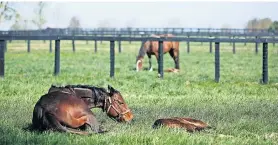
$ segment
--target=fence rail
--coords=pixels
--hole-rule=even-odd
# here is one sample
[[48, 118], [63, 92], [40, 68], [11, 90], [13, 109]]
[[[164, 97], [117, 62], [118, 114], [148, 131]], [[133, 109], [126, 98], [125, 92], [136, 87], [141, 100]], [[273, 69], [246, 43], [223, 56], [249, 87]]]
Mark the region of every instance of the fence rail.
[[[215, 81], [219, 83], [220, 77], [220, 55], [219, 51], [220, 47], [220, 43], [233, 43], [233, 53], [235, 53], [235, 43], [255, 43], [256, 49], [256, 54], [258, 51], [258, 44], [263, 42], [263, 54], [262, 58], [263, 62], [262, 71], [262, 83], [268, 83], [268, 43], [278, 43], [278, 39], [275, 38], [276, 32], [271, 32], [264, 30], [243, 30], [245, 31], [234, 29], [228, 29], [232, 31], [221, 33], [217, 32], [218, 30], [201, 29], [197, 32], [190, 32], [190, 34], [200, 34], [201, 37], [192, 37], [184, 34], [189, 34], [184, 30], [188, 29], [180, 29], [183, 30], [177, 37], [165, 37], [155, 38], [145, 34], [138, 33], [144, 31], [139, 29], [126, 31], [124, 30], [118, 30], [114, 29], [110, 31], [107, 30], [105, 31], [96, 30], [92, 31], [70, 31], [69, 33], [65, 33], [66, 30], [62, 29], [50, 29], [46, 30], [22, 31], [0, 31], [0, 77], [4, 77], [4, 62], [6, 47], [6, 40], [27, 40], [28, 53], [30, 50], [30, 40], [50, 40], [50, 47], [49, 52], [52, 52], [52, 45], [51, 41], [55, 39], [55, 58], [54, 75], [58, 75], [60, 72], [60, 41], [65, 40], [72, 40], [73, 50], [75, 52], [75, 40], [95, 40], [95, 52], [97, 52], [97, 41], [110, 41], [110, 77], [113, 78], [115, 73], [115, 41], [119, 41], [119, 52], [121, 52], [121, 41], [139, 41], [143, 42], [148, 40], [155, 41], [159, 41], [159, 52], [158, 71], [160, 78], [163, 78], [163, 52], [161, 51], [164, 41], [174, 41], [187, 42], [187, 52], [190, 53], [190, 47], [189, 42], [209, 42], [210, 52], [212, 54], [212, 43], [215, 42]], [[146, 33], [161, 33], [165, 34], [165, 29], [157, 29], [153, 30], [149, 29], [143, 32]], [[224, 34], [228, 36], [234, 36], [232, 37], [217, 37], [220, 36], [224, 36]], [[244, 38], [235, 36], [250, 36]], [[207, 31], [209, 30], [214, 32], [200, 32], [203, 31]], [[260, 36], [268, 36], [264, 38]], [[126, 32], [129, 35], [125, 35]], [[220, 35], [213, 35], [218, 34]]]
[[175, 37], [162, 37], [158, 38], [150, 37], [134, 37], [108, 36], [0, 36], [0, 40], [86, 40], [105, 41], [112, 41], [110, 40], [117, 41], [145, 41], [149, 40], [154, 41], [177, 41], [196, 42], [226, 42], [245, 43], [262, 43], [266, 42], [271, 43], [278, 43], [278, 38], [258, 38], [260, 37], [254, 38], [209, 38], [205, 37], [201, 38]]
[[111, 35], [115, 36], [120, 35], [137, 36], [141, 36], [155, 34], [165, 34], [169, 33], [180, 36], [213, 36], [217, 37], [222, 36], [227, 36], [231, 37], [235, 36], [240, 37], [253, 37], [257, 36], [261, 37], [272, 36], [276, 36], [278, 35], [278, 31], [276, 31], [265, 29], [222, 29], [200, 28], [117, 28], [106, 28], [84, 29], [80, 29], [82, 28], [74, 29], [67, 28], [63, 29], [51, 28], [46, 28], [48, 29], [38, 30], [31, 30], [9, 31], [0, 31], [0, 36], [11, 36], [9, 35], [18, 36], [55, 36], [59, 35], [64, 36], [83, 36], [102, 35], [100, 36], [107, 35]]

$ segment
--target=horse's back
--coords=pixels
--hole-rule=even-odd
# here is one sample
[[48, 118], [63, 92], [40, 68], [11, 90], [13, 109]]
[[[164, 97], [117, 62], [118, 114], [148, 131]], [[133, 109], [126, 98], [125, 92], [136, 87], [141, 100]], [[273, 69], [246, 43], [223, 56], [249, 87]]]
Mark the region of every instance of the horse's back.
[[176, 119], [184, 123], [189, 123], [197, 126], [202, 127], [204, 128], [210, 126], [208, 124], [200, 120], [195, 119], [186, 117], [182, 118], [178, 117], [173, 117]]
[[85, 112], [89, 110], [86, 104], [79, 98], [74, 95], [76, 94], [70, 94], [62, 92], [56, 91], [54, 91], [49, 93], [42, 96], [41, 97], [36, 104], [34, 108], [32, 122], [34, 127], [37, 128], [45, 129], [50, 127], [49, 124], [45, 118], [46, 113], [47, 114], [51, 114], [55, 116], [59, 121], [63, 121], [67, 124], [70, 124], [70, 117], [72, 116], [76, 118]]

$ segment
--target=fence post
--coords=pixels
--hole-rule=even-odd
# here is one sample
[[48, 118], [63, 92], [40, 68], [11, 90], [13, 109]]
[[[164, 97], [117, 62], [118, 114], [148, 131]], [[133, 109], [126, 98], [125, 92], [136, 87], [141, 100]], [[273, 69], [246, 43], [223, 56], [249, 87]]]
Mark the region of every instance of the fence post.
[[[246, 46], [246, 42], [245, 40], [244, 46]], [[246, 39], [247, 39], [246, 35], [245, 38]]]
[[235, 54], [236, 53], [235, 42], [233, 40], [233, 54]]
[[30, 53], [30, 40], [28, 40], [27, 43], [27, 52]]
[[[97, 50], [97, 41], [96, 39], [94, 45], [95, 43], [95, 47], [94, 51], [96, 54]], [[95, 37], [97, 36], [96, 34]]]
[[49, 40], [49, 52], [52, 53], [52, 40]]
[[[131, 44], [131, 40], [129, 40], [129, 44]], [[131, 31], [129, 37], [131, 38]]]
[[215, 42], [215, 81], [218, 83], [220, 79], [220, 54], [219, 49], [220, 45], [219, 42]]
[[55, 62], [54, 71], [54, 75], [58, 75], [60, 72], [60, 40], [55, 40]]
[[[273, 47], [275, 47], [275, 42], [273, 42]], [[272, 38], [275, 39], [275, 37]]]
[[[187, 53], [190, 53], [190, 44], [188, 39], [187, 44]], [[189, 36], [188, 37], [189, 39]]]
[[4, 74], [5, 70], [4, 72], [5, 65], [4, 60], [5, 62], [5, 40], [0, 40], [0, 77], [4, 78], [2, 77], [4, 77]]
[[[86, 45], [88, 45], [89, 44], [87, 39], [86, 41]], [[86, 32], [86, 36], [88, 36], [88, 32]]]
[[[118, 45], [119, 49], [118, 47], [119, 51], [118, 49], [119, 53], [121, 53], [121, 40], [118, 41]], [[118, 36], [121, 37], [121, 35]]]
[[7, 41], [4, 41], [4, 52], [7, 52]]
[[163, 69], [163, 54], [164, 56], [163, 51], [163, 41], [159, 41], [159, 54], [158, 61], [159, 59], [158, 64], [159, 62], [158, 66], [158, 70], [159, 76], [161, 78], [163, 78], [164, 74]]
[[[105, 36], [103, 34], [103, 30], [101, 33], [101, 37]], [[102, 40], [100, 42], [102, 45]]]
[[114, 78], [115, 64], [115, 41], [113, 40], [111, 41], [110, 42], [110, 78]]
[[209, 42], [210, 48], [209, 50], [211, 54], [212, 52], [212, 41]]
[[263, 54], [262, 58], [263, 56], [262, 60], [263, 59], [262, 74], [262, 82], [263, 84], [267, 84], [268, 82], [268, 44], [269, 43], [265, 42], [263, 44]]
[[255, 53], [258, 54], [258, 39], [257, 41], [258, 37], [256, 36], [255, 49]]
[[75, 51], [75, 41], [76, 40], [72, 39], [72, 49], [74, 53]]

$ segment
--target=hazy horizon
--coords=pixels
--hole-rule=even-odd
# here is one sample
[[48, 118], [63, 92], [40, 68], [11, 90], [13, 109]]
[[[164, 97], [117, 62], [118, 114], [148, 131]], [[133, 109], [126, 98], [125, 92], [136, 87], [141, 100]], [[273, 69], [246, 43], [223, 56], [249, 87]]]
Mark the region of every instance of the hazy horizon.
[[[274, 12], [278, 9], [278, 2], [188, 2], [183, 2], [46, 2], [47, 6], [44, 13], [47, 22], [43, 27], [53, 27], [64, 28], [68, 27], [70, 19], [74, 16], [78, 17], [83, 28], [94, 28], [103, 25], [117, 28], [130, 26], [133, 27], [176, 27], [209, 28], [207, 27], [216, 28], [220, 28], [225, 25], [231, 28], [244, 28], [248, 20], [255, 18], [265, 18], [267, 17], [273, 20], [278, 20], [278, 14]], [[17, 9], [24, 19], [31, 20], [34, 16], [34, 10], [37, 5], [37, 2], [13, 2], [14, 7]], [[2, 30], [8, 30], [13, 23], [14, 22], [5, 22], [0, 24]]]

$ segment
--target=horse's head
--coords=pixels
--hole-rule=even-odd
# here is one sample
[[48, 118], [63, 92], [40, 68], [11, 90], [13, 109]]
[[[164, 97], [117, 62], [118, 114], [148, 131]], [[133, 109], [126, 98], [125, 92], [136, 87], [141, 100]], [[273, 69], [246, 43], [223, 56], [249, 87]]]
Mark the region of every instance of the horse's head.
[[139, 55], [136, 60], [136, 71], [141, 71], [143, 67], [143, 57], [139, 57]]
[[105, 99], [104, 108], [104, 110], [106, 110], [107, 115], [112, 118], [118, 121], [119, 122], [128, 122], [132, 120], [133, 119], [133, 115], [131, 111], [128, 107], [123, 98], [120, 92], [115, 89], [109, 85], [108, 86], [109, 96]]

